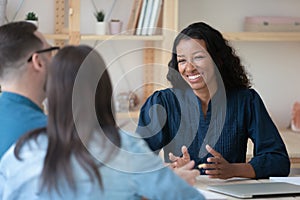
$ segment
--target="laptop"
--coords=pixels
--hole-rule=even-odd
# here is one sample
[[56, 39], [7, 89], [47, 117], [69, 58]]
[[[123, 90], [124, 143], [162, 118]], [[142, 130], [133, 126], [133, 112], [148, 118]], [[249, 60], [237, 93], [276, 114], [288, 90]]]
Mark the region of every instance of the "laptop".
[[238, 184], [216, 185], [211, 185], [207, 186], [208, 190], [227, 195], [235, 197], [244, 199], [245, 198], [268, 197], [277, 196], [293, 196], [300, 195], [300, 185], [290, 184], [292, 183], [280, 182], [265, 182], [263, 183], [250, 183]]

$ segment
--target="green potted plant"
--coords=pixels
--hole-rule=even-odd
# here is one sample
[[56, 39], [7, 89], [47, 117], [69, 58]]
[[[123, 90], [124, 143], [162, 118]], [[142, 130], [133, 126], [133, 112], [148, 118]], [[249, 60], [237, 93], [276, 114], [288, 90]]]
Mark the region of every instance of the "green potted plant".
[[95, 15], [97, 22], [103, 22], [105, 17], [105, 15], [104, 11], [100, 10], [102, 11], [96, 11], [94, 15]]
[[36, 25], [37, 27], [38, 25], [38, 17], [36, 13], [34, 12], [28, 12], [26, 15], [25, 20]]
[[99, 10], [101, 11], [96, 11], [94, 14], [95, 17], [97, 22], [96, 23], [96, 34], [101, 35], [105, 35], [106, 33], [106, 24], [104, 20], [105, 18], [105, 14], [103, 10]]

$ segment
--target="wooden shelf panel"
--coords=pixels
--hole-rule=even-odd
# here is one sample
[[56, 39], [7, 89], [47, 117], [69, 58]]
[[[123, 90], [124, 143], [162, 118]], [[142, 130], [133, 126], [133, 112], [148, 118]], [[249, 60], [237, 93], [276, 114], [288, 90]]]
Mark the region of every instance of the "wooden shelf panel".
[[44, 34], [44, 35], [46, 39], [61, 40], [68, 40], [69, 39], [69, 35], [67, 34]]
[[300, 32], [226, 32], [222, 33], [225, 38], [230, 41], [300, 41]]
[[[225, 32], [223, 33], [222, 33], [225, 38], [230, 41], [279, 41], [300, 41], [300, 32]], [[130, 40], [153, 41], [163, 41], [164, 37], [161, 35], [146, 36], [136, 35], [98, 35], [88, 34], [84, 34], [80, 36], [82, 41], [83, 40]], [[44, 34], [47, 39], [62, 40], [67, 40], [69, 39], [69, 35], [67, 34]]]
[[123, 112], [117, 112], [116, 115], [118, 119], [138, 119], [139, 117], [139, 110], [135, 111]]
[[[80, 36], [81, 40], [132, 40], [151, 41], [161, 41], [163, 40], [163, 36], [162, 35], [148, 36], [127, 35], [82, 35]], [[67, 34], [44, 34], [46, 39], [61, 40], [69, 40], [69, 35]]]
[[150, 41], [161, 41], [163, 40], [163, 36], [161, 35], [145, 36], [137, 35], [94, 35], [90, 34], [92, 35], [81, 35], [81, 40], [133, 40]]

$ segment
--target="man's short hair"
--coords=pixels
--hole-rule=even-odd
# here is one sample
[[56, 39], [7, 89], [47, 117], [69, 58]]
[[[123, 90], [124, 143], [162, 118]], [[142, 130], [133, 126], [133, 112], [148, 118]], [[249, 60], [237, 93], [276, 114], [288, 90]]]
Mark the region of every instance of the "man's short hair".
[[37, 27], [33, 24], [25, 21], [16, 22], [8, 23], [4, 25], [0, 26], [0, 77], [4, 76], [4, 71], [11, 69], [17, 70], [21, 66], [20, 62], [26, 62], [28, 58], [27, 58], [30, 54], [37, 50], [41, 49], [44, 43], [35, 35], [35, 31], [37, 31]]

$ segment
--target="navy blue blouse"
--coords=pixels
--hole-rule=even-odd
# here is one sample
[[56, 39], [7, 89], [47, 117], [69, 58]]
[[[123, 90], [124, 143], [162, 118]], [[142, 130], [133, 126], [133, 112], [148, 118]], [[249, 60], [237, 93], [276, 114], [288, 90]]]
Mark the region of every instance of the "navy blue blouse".
[[275, 125], [271, 119], [258, 93], [253, 89], [245, 89], [228, 91], [222, 96], [221, 91], [216, 93], [209, 103], [206, 117], [201, 110], [201, 101], [191, 90], [169, 89], [157, 91], [156, 92], [149, 97], [141, 109], [137, 131], [146, 141], [152, 150], [158, 152], [163, 148], [165, 153], [165, 161], [168, 162], [168, 153], [171, 152], [178, 156], [181, 155], [181, 146], [186, 145], [190, 154], [191, 159], [195, 161], [196, 165], [207, 162], [207, 158], [212, 156], [205, 150], [205, 145], [209, 144], [225, 158], [229, 163], [245, 163], [246, 159], [247, 143], [249, 137], [254, 144], [253, 157], [249, 162], [253, 167], [256, 174], [256, 178], [266, 178], [272, 176], [288, 176], [290, 169], [290, 162], [286, 148]]

